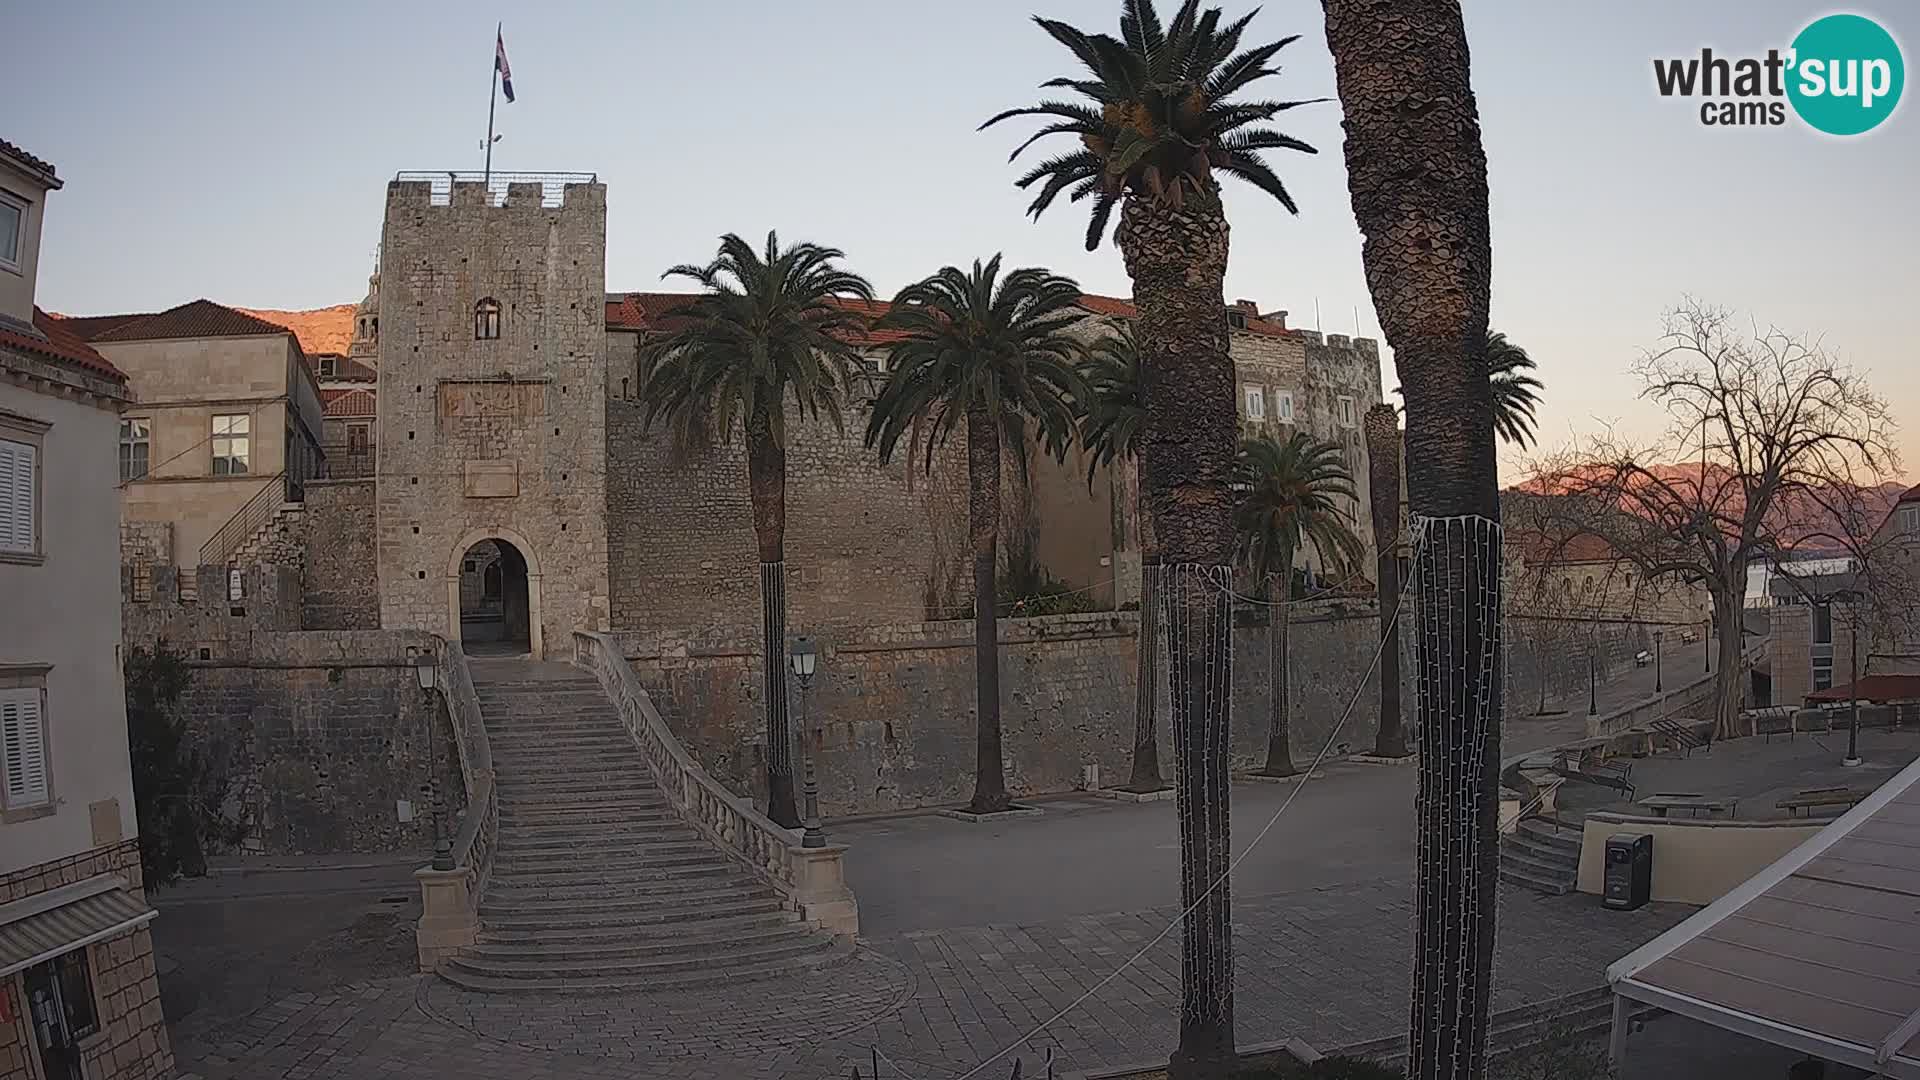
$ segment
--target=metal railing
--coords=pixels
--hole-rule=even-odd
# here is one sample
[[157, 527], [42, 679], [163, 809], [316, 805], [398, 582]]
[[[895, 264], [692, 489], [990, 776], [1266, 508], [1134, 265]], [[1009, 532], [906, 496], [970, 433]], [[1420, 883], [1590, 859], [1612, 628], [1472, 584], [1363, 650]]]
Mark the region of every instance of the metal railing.
[[396, 173], [394, 182], [412, 182], [429, 184], [429, 205], [444, 206], [451, 204], [453, 184], [482, 184], [486, 185], [487, 205], [503, 206], [508, 196], [509, 184], [541, 184], [541, 206], [550, 208], [563, 205], [565, 188], [570, 184], [588, 184], [597, 182], [597, 174], [589, 172], [520, 172], [436, 171], [409, 170]]
[[269, 521], [287, 499], [288, 491], [285, 472], [273, 475], [200, 549], [199, 565], [223, 565], [235, 551]]

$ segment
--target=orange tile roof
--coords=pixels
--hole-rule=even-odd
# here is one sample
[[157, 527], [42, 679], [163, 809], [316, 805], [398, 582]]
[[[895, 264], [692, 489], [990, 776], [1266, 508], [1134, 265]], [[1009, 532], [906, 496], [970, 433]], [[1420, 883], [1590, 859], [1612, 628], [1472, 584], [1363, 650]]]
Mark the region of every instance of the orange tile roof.
[[12, 329], [5, 323], [0, 321], [0, 347], [7, 347], [32, 354], [41, 358], [71, 365], [93, 374], [124, 384], [128, 377], [64, 324], [68, 321], [34, 307], [33, 324], [45, 337], [45, 341]]
[[104, 342], [292, 334], [287, 327], [205, 299], [198, 299], [142, 319], [126, 322], [96, 335], [93, 341]]
[[322, 390], [323, 415], [330, 418], [355, 418], [375, 416], [376, 395], [373, 391], [359, 388]]
[[105, 332], [133, 321], [151, 318], [154, 312], [88, 316], [72, 316], [52, 313], [52, 317], [59, 320], [66, 329], [82, 340], [90, 342]]

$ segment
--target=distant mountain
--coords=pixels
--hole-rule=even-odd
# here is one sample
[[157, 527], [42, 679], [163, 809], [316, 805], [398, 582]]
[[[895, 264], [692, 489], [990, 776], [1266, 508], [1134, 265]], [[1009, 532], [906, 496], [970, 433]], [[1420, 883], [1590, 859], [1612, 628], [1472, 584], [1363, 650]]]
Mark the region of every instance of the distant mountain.
[[303, 350], [310, 355], [321, 353], [346, 354], [353, 336], [356, 303], [344, 303], [321, 308], [302, 310], [252, 309], [242, 308], [235, 309], [286, 327], [294, 333]]

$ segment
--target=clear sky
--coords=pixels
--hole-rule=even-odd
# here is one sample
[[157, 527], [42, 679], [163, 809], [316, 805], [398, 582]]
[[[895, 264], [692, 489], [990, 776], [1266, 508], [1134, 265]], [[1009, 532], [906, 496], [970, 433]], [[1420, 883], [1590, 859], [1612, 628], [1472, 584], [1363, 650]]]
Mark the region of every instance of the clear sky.
[[[70, 314], [156, 309], [201, 296], [250, 307], [303, 308], [360, 299], [378, 238], [384, 184], [397, 169], [479, 169], [495, 19], [503, 19], [518, 101], [499, 105], [499, 170], [594, 170], [609, 187], [608, 289], [653, 289], [667, 265], [707, 259], [723, 231], [830, 242], [885, 293], [944, 264], [1003, 251], [1014, 264], [1046, 263], [1098, 293], [1130, 293], [1116, 250], [1083, 251], [1084, 216], [1063, 203], [1032, 224], [1005, 157], [1027, 129], [973, 130], [992, 111], [1036, 100], [1040, 80], [1073, 71], [1070, 57], [1026, 19], [1035, 10], [1086, 27], [1117, 28], [1118, 0], [984, 0], [962, 5], [876, 0], [502, 4], [70, 2], [20, 9], [9, 21], [9, 90], [0, 135], [55, 163], [68, 185], [54, 197], [43, 240], [39, 303]], [[1651, 59], [1782, 47], [1828, 4], [1769, 0], [1610, 3], [1468, 0], [1468, 27], [1492, 184], [1495, 325], [1532, 352], [1548, 382], [1541, 434], [1551, 444], [1609, 422], [1640, 434], [1657, 427], [1625, 368], [1658, 335], [1661, 311], [1688, 293], [1824, 339], [1869, 376], [1903, 419], [1904, 466], [1920, 473], [1920, 375], [1914, 327], [1919, 243], [1920, 106], [1910, 100], [1874, 135], [1838, 141], [1799, 127], [1703, 128], [1695, 105], [1656, 96]], [[1294, 326], [1344, 333], [1377, 336], [1342, 171], [1339, 105], [1331, 101], [1283, 115], [1283, 127], [1322, 151], [1273, 157], [1302, 209], [1297, 218], [1252, 189], [1229, 184], [1233, 247], [1226, 294], [1289, 310]], [[1331, 98], [1335, 87], [1317, 2], [1270, 0], [1252, 25], [1260, 40], [1297, 33], [1271, 95]], [[1880, 18], [1916, 61], [1920, 9], [1885, 0], [1854, 10]]]

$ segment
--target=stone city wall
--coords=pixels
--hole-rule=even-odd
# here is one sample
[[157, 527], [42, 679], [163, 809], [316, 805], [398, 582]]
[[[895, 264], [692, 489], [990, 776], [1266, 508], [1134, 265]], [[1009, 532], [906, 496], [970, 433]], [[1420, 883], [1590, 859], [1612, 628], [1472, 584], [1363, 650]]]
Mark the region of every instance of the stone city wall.
[[[837, 433], [827, 421], [789, 424], [785, 549], [789, 625], [821, 628], [925, 619], [929, 610], [955, 610], [971, 601], [970, 557], [966, 547], [964, 437], [956, 434], [926, 474], [917, 458], [910, 471], [903, 452], [888, 466], [862, 445], [866, 414], [854, 408]], [[699, 451], [678, 451], [659, 424], [648, 434], [641, 405], [615, 397], [607, 402], [607, 508], [613, 628], [649, 637], [751, 639], [760, 628], [759, 572], [743, 446], [737, 436]]]
[[407, 648], [434, 648], [433, 636], [411, 631], [296, 631], [254, 634], [245, 655], [189, 660], [192, 678], [180, 704], [196, 747], [226, 769], [231, 780], [229, 811], [245, 825], [244, 851], [265, 854], [426, 851], [430, 843], [430, 779], [435, 761], [440, 762], [450, 821], [457, 816], [461, 790], [450, 729], [438, 698], [419, 688]]
[[[816, 729], [823, 813], [842, 815], [963, 802], [971, 793], [974, 753], [974, 667], [971, 622], [942, 620], [820, 634], [824, 653], [803, 724], [797, 685], [791, 715], [796, 728]], [[1130, 770], [1137, 615], [1129, 611], [1002, 620], [1003, 729], [1008, 785], [1017, 795], [1064, 791], [1080, 785], [1084, 765], [1098, 764], [1103, 785], [1124, 784]], [[765, 753], [757, 648], [741, 645], [668, 643], [620, 634], [636, 669], [669, 722], [704, 766], [739, 790], [759, 794]], [[1370, 749], [1378, 722], [1378, 690], [1371, 679], [1356, 698], [1356, 657], [1371, 657], [1377, 642], [1377, 621], [1369, 614], [1297, 614], [1293, 632], [1292, 750], [1303, 766], [1332, 738], [1335, 752]], [[1248, 625], [1235, 634], [1234, 767], [1255, 768], [1264, 761], [1267, 732], [1267, 652], [1264, 626]], [[1163, 771], [1171, 769], [1172, 754], [1164, 716], [1159, 737]], [[1351, 699], [1353, 715], [1333, 734]]]
[[379, 588], [376, 571], [375, 532], [375, 483], [371, 478], [307, 481], [302, 576], [303, 609], [301, 628], [309, 630], [377, 629], [380, 625]]

